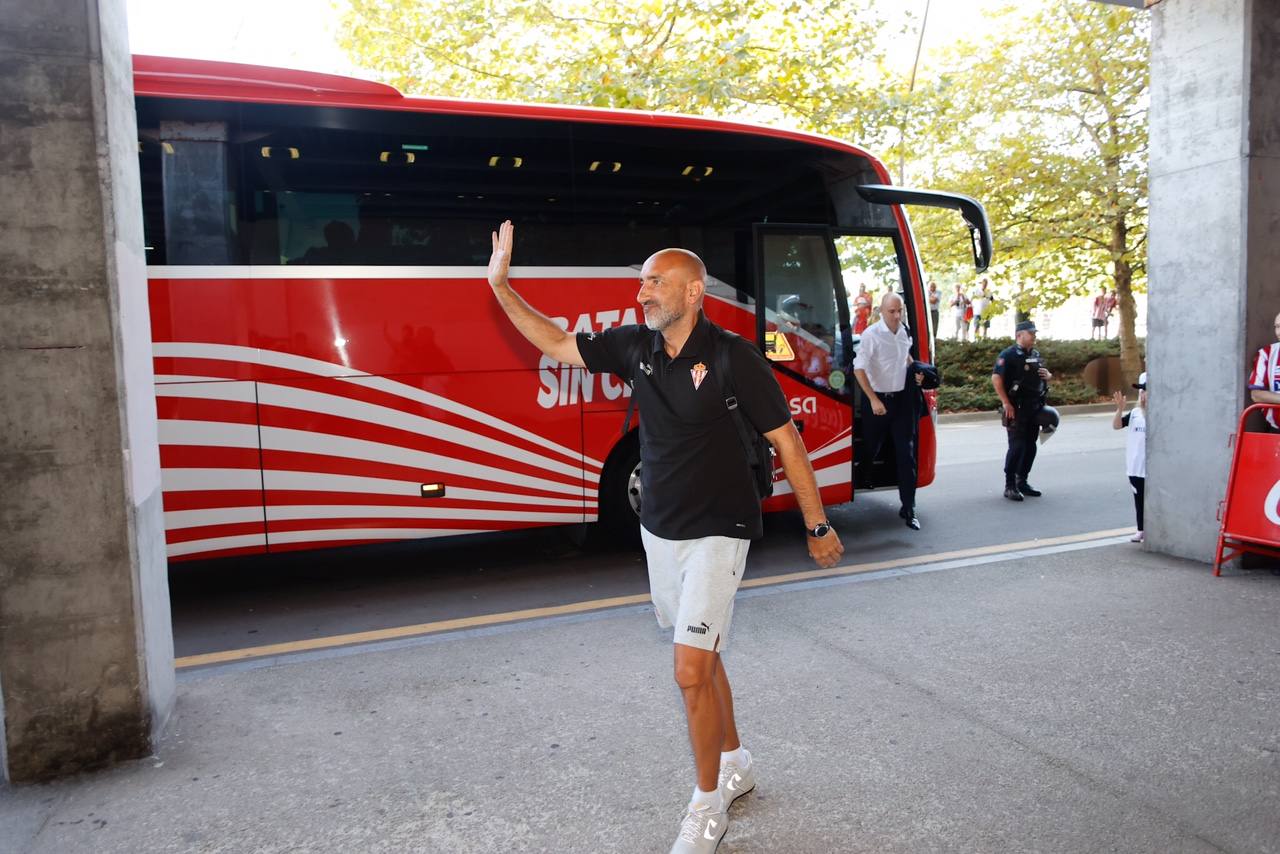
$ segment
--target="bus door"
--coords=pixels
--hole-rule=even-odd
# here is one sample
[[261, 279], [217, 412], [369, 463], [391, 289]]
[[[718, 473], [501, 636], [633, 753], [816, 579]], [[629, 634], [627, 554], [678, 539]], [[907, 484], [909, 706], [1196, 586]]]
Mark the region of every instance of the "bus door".
[[756, 253], [757, 316], [757, 340], [776, 370], [794, 421], [805, 442], [826, 505], [850, 500], [853, 438], [852, 326], [832, 230], [824, 226], [782, 226], [758, 224], [753, 228]]
[[[906, 256], [894, 230], [870, 229], [860, 231], [842, 230], [835, 235], [834, 243], [842, 280], [850, 303], [853, 322], [850, 362], [857, 353], [865, 326], [879, 319], [879, 303], [890, 291], [902, 297], [905, 307], [904, 322], [913, 340], [912, 356], [919, 359], [921, 335], [929, 341], [928, 319], [918, 311], [915, 300], [905, 284]], [[892, 437], [887, 437], [874, 459], [867, 460], [862, 453], [860, 431], [855, 428], [855, 453], [853, 480], [856, 489], [869, 489], [896, 486], [898, 481]], [[855, 379], [850, 364], [848, 385], [852, 389], [855, 424], [860, 420], [863, 394]], [[860, 303], [866, 305], [860, 318], [857, 310]]]

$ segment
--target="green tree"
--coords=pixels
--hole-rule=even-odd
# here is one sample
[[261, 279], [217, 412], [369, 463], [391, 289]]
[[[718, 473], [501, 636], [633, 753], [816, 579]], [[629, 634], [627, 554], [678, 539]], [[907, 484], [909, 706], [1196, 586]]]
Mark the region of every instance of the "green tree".
[[609, 4], [577, 0], [345, 0], [338, 42], [356, 62], [407, 93], [740, 116], [777, 121], [863, 140], [881, 117], [875, 107], [882, 65], [881, 22], [870, 0], [623, 0]]
[[[908, 181], [934, 183], [979, 197], [987, 206], [996, 241], [993, 281], [1013, 285], [1015, 308], [1022, 311], [1059, 304], [1069, 296], [1091, 292], [1104, 284], [1115, 289], [1119, 300], [1122, 369], [1132, 379], [1140, 369], [1133, 292], [1146, 290], [1145, 250], [1147, 215], [1147, 131], [1149, 24], [1144, 12], [1084, 0], [1048, 4], [1002, 36], [979, 44], [962, 44], [946, 64], [948, 70], [918, 85], [909, 104], [913, 115], [906, 138]], [[928, 211], [915, 214], [915, 227], [923, 245], [947, 268], [967, 263], [948, 236], [953, 225], [944, 217]]]

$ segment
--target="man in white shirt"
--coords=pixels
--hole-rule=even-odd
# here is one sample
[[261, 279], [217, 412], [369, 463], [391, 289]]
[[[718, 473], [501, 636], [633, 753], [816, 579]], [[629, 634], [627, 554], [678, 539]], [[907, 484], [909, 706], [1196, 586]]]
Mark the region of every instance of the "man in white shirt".
[[989, 280], [984, 278], [981, 283], [981, 289], [975, 293], [972, 299], [973, 309], [973, 337], [975, 341], [979, 339], [988, 337], [990, 322], [989, 314], [992, 300], [992, 296], [989, 287]]
[[[863, 393], [860, 431], [862, 440], [861, 464], [868, 472], [887, 435], [892, 437], [897, 465], [898, 487], [901, 504], [899, 514], [909, 529], [920, 530], [920, 523], [915, 512], [915, 495], [917, 480], [917, 466], [915, 456], [918, 414], [917, 403], [919, 389], [907, 387], [907, 376], [913, 361], [911, 350], [912, 340], [903, 321], [905, 309], [903, 298], [889, 291], [880, 303], [881, 319], [863, 332], [854, 363], [855, 377]], [[923, 383], [923, 374], [916, 372], [914, 378], [916, 385]]]
[[968, 341], [968, 321], [966, 317], [970, 304], [968, 297], [964, 294], [961, 285], [957, 284], [955, 288], [955, 292], [950, 302], [954, 314], [955, 330], [954, 339], [964, 341]]

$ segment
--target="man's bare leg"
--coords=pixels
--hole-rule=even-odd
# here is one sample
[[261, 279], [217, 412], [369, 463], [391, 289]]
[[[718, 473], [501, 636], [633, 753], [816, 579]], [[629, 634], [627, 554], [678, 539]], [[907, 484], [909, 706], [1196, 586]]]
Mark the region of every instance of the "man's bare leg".
[[722, 722], [722, 741], [721, 752], [728, 752], [736, 750], [741, 746], [735, 722], [731, 689], [721, 656], [716, 652], [715, 670], [713, 684]]
[[716, 688], [717, 653], [677, 643], [675, 647], [675, 679], [683, 694], [690, 738], [696, 768], [698, 788], [704, 792], [717, 792], [720, 754], [725, 741], [725, 732], [722, 709]]

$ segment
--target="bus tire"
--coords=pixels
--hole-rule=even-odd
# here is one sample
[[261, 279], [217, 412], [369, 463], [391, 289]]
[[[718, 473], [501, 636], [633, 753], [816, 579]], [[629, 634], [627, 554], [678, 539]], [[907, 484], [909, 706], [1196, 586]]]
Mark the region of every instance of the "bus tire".
[[599, 522], [596, 527], [596, 539], [603, 545], [634, 547], [640, 544], [639, 506], [641, 498], [639, 488], [640, 455], [637, 431], [632, 431], [618, 443], [608, 459], [601, 478], [598, 498]]

